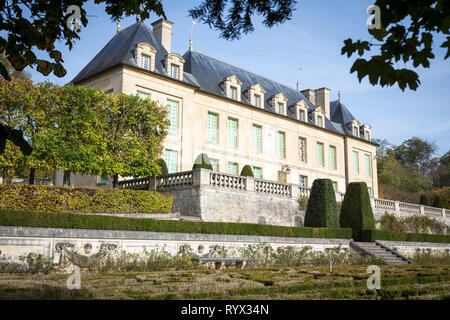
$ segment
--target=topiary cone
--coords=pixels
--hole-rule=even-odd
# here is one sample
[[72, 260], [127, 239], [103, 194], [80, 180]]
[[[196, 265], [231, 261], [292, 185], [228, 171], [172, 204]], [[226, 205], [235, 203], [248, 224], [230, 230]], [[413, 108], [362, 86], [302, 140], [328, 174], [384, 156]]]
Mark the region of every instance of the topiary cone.
[[316, 179], [313, 183], [305, 214], [304, 227], [311, 227], [339, 228], [340, 227], [338, 215], [338, 210], [336, 201], [334, 188], [330, 179]]
[[245, 165], [242, 170], [240, 175], [243, 176], [245, 176], [254, 177], [252, 169], [250, 165]]
[[213, 170], [213, 168], [210, 161], [208, 155], [203, 153], [198, 156], [197, 157], [194, 163], [193, 168], [193, 169], [202, 168], [206, 169]]

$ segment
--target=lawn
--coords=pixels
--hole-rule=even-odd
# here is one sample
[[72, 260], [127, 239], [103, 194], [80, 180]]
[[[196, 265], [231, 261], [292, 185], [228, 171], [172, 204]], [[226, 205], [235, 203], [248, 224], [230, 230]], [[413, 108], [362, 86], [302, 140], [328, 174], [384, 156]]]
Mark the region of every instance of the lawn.
[[70, 290], [65, 286], [69, 274], [59, 273], [26, 275], [22, 274], [0, 274], [0, 299], [234, 299], [238, 300], [257, 299], [415, 299], [450, 299], [450, 265], [427, 265], [381, 266], [381, 290], [367, 290], [366, 281], [370, 274], [366, 273], [367, 266], [334, 266], [331, 274], [327, 266], [312, 266], [281, 268], [241, 269], [229, 269], [217, 270], [203, 269], [184, 271], [124, 272], [105, 273], [81, 272], [81, 290]]

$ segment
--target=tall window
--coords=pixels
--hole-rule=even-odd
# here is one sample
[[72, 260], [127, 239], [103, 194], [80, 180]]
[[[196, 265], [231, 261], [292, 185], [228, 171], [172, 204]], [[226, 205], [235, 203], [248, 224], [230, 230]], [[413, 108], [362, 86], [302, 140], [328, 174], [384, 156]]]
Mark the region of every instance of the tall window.
[[233, 148], [237, 148], [238, 144], [238, 120], [230, 118], [228, 118], [228, 146]]
[[261, 179], [262, 179], [262, 169], [259, 167], [253, 167], [253, 172], [254, 178]]
[[316, 151], [317, 161], [317, 165], [321, 166], [322, 168], [324, 165], [324, 147], [323, 143], [318, 142], [317, 144]]
[[171, 63], [170, 74], [170, 75], [172, 78], [179, 79], [179, 69], [180, 69], [178, 65], [172, 64]]
[[358, 133], [359, 130], [357, 126], [353, 126], [353, 134], [355, 137], [359, 137], [359, 131]]
[[366, 140], [370, 141], [371, 140], [370, 137], [370, 132], [366, 130], [365, 132], [365, 136]]
[[366, 154], [365, 155], [365, 172], [366, 176], [370, 177], [371, 176], [371, 172], [370, 155]]
[[285, 133], [283, 132], [278, 131], [277, 139], [278, 151], [278, 157], [281, 158], [285, 158], [286, 156], [286, 148]]
[[140, 97], [141, 98], [145, 99], [150, 98], [150, 94], [140, 91], [137, 91], [136, 95]]
[[306, 114], [305, 110], [299, 110], [299, 120], [302, 121], [306, 121]]
[[301, 187], [306, 187], [308, 186], [307, 181], [307, 176], [301, 175], [300, 176], [299, 183]]
[[254, 106], [259, 107], [261, 106], [261, 97], [260, 95], [254, 94]]
[[178, 129], [178, 118], [179, 108], [179, 104], [177, 101], [167, 100], [168, 114], [168, 118], [170, 122], [170, 124], [168, 130], [169, 133], [177, 133]]
[[282, 171], [278, 171], [278, 182], [287, 183], [287, 177], [286, 172]]
[[230, 86], [230, 91], [229, 95], [230, 95], [229, 97], [234, 100], [237, 100], [237, 88], [232, 86]]
[[299, 154], [298, 152], [299, 160], [302, 162], [306, 162], [306, 139], [301, 137], [300, 136], [298, 140], [298, 144]]
[[337, 168], [336, 150], [336, 147], [334, 146], [330, 146], [330, 169], [336, 170]]
[[324, 122], [323, 124], [324, 119], [323, 121], [323, 116], [321, 115], [317, 115], [317, 120], [316, 125], [320, 127], [324, 127]]
[[353, 171], [355, 174], [359, 174], [359, 155], [357, 151], [353, 151]]
[[282, 114], [284, 114], [284, 104], [280, 102], [278, 102], [277, 105], [277, 113]]
[[234, 162], [228, 162], [228, 172], [229, 174], [233, 174], [237, 175], [238, 173], [238, 164]]
[[218, 161], [219, 160], [214, 159], [210, 159], [210, 161], [212, 168], [213, 171], [217, 171], [219, 170]]
[[252, 132], [252, 151], [255, 153], [261, 153], [262, 151], [262, 127], [257, 125], [253, 125]]
[[167, 165], [168, 173], [173, 173], [177, 172], [177, 164], [178, 152], [173, 150], [166, 149], [165, 152], [165, 161]]
[[218, 141], [218, 116], [217, 114], [208, 112], [207, 125], [207, 140], [211, 142], [217, 143]]
[[151, 60], [150, 56], [143, 54], [141, 54], [141, 67], [145, 69], [150, 70], [150, 58]]

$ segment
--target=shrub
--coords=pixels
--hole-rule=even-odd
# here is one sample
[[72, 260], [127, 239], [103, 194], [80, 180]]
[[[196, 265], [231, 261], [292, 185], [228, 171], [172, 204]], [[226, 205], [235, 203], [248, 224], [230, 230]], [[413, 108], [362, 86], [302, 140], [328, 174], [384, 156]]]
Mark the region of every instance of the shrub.
[[209, 222], [176, 221], [170, 220], [162, 220], [139, 218], [129, 218], [109, 216], [65, 213], [14, 212], [6, 210], [0, 210], [0, 225], [5, 226], [17, 226], [30, 227], [82, 229], [113, 230], [145, 231], [162, 232], [173, 232], [215, 234], [253, 235], [268, 236], [299, 237], [312, 238], [310, 237], [332, 238], [351, 239], [351, 229], [346, 229], [291, 227], [282, 226], [241, 223]]
[[335, 198], [335, 194], [331, 180], [327, 179], [316, 179], [313, 183], [311, 191], [306, 210], [304, 224], [307, 227], [324, 227], [339, 228], [339, 222], [337, 204]]
[[299, 198], [298, 198], [297, 202], [299, 206], [299, 210], [305, 212], [307, 207], [308, 199], [308, 198], [301, 197]]
[[211, 163], [207, 154], [201, 153], [196, 159], [193, 166], [193, 169], [203, 168], [206, 169], [213, 170]]
[[168, 174], [168, 170], [167, 165], [164, 159], [162, 159], [162, 158], [158, 160], [157, 163], [161, 170], [161, 174], [163, 175]]
[[157, 192], [142, 190], [124, 190], [100, 188], [55, 187], [51, 186], [25, 185], [0, 185], [0, 208], [4, 209], [20, 211], [41, 211], [67, 213], [73, 212], [96, 213], [115, 213], [119, 212], [138, 213], [167, 213], [171, 212], [172, 206], [172, 195], [163, 195]]
[[450, 243], [450, 235], [438, 235], [419, 233], [409, 233], [397, 232], [374, 230], [363, 230], [361, 234], [361, 240], [364, 241], [386, 240], [393, 241], [406, 241], [421, 242], [444, 243]]
[[432, 205], [433, 207], [440, 208], [445, 208], [442, 198], [439, 194], [434, 194], [433, 196]]
[[245, 176], [254, 177], [252, 169], [250, 165], [245, 165], [242, 170], [240, 175], [243, 176]]
[[430, 206], [430, 202], [428, 196], [426, 194], [422, 194], [420, 197], [420, 204], [426, 206]]
[[388, 213], [389, 212], [385, 212], [385, 214], [379, 219], [380, 227], [379, 229], [383, 231], [391, 231], [402, 232], [406, 231], [406, 227], [402, 221], [401, 221], [393, 215]]
[[351, 228], [354, 240], [360, 240], [362, 231], [367, 229], [371, 230], [375, 229], [374, 219], [367, 186], [364, 182], [353, 182], [348, 184], [341, 209], [340, 220], [340, 226], [344, 228]]

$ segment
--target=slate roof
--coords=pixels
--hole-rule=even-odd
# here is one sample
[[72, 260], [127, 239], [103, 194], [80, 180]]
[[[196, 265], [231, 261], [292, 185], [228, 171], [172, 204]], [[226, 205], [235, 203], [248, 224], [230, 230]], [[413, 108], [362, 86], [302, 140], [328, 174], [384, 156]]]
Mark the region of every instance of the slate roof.
[[[234, 75], [238, 77], [242, 84], [241, 102], [253, 107], [244, 93], [251, 85], [260, 84], [266, 92], [264, 96], [264, 109], [268, 112], [276, 113], [270, 102], [273, 95], [283, 93], [287, 98], [287, 117], [297, 120], [293, 105], [302, 100], [309, 106], [308, 119], [309, 124], [315, 126], [311, 111], [317, 108], [300, 92], [292, 88], [265, 77], [210, 56], [195, 50], [189, 50], [182, 56], [185, 60], [183, 82], [196, 87], [205, 92], [221, 97], [228, 98], [220, 85], [224, 79]], [[145, 23], [138, 22], [117, 33], [105, 46], [80, 72], [71, 82], [78, 83], [107, 70], [119, 65], [124, 65], [140, 69], [146, 72], [153, 73], [170, 78], [164, 66], [164, 59], [168, 53]], [[343, 135], [351, 135], [351, 127], [346, 125], [355, 118], [339, 100], [330, 102], [331, 119], [325, 118], [325, 129]], [[134, 57], [135, 45], [141, 42], [151, 44], [156, 50], [155, 71], [153, 72], [140, 68]]]

